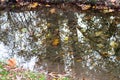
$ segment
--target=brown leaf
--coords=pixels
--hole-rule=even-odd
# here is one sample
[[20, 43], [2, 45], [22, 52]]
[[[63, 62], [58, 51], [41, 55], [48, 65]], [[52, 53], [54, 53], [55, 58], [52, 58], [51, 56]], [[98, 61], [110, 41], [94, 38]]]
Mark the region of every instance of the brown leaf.
[[11, 58], [10, 60], [9, 58], [7, 62], [8, 66], [9, 66], [13, 68], [16, 67], [16, 59], [15, 58]]
[[82, 10], [86, 10], [90, 9], [91, 5], [85, 5], [81, 6]]
[[56, 13], [56, 9], [55, 8], [51, 8], [53, 9], [50, 9], [50, 13], [52, 14]]

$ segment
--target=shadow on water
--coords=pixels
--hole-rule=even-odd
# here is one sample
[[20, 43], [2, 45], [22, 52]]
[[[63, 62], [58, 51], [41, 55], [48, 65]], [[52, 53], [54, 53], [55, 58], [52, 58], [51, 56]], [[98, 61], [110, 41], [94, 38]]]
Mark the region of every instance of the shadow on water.
[[72, 75], [72, 77], [76, 80], [84, 80], [82, 79], [89, 80], [119, 80], [120, 78], [120, 16], [118, 15], [112, 14], [108, 14], [89, 12], [80, 12], [82, 13], [76, 12], [65, 12], [60, 10], [48, 9], [44, 9], [46, 10], [36, 11], [12, 12], [1, 12], [0, 19], [0, 59], [3, 61], [13, 57], [17, 59], [17, 65], [28, 69], [36, 71], [40, 71], [44, 70], [47, 72], [51, 72], [66, 73]]

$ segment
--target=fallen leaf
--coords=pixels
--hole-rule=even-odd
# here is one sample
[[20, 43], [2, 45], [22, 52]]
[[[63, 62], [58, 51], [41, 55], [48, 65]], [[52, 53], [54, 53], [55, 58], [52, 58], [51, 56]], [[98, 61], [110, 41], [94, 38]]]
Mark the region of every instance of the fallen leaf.
[[91, 5], [85, 5], [81, 6], [82, 10], [87, 10], [91, 8]]
[[16, 67], [16, 59], [15, 58], [11, 58], [10, 60], [9, 58], [7, 62], [8, 66], [9, 66], [13, 68]]
[[118, 47], [118, 43], [114, 41], [112, 41], [111, 40], [110, 45], [112, 48], [117, 48]]
[[57, 46], [59, 43], [59, 39], [57, 38], [58, 39], [54, 39], [52, 43], [53, 46]]
[[95, 36], [100, 36], [104, 33], [101, 31], [97, 31], [96, 33], [95, 31]]
[[119, 58], [117, 55], [116, 60], [120, 61], [120, 56]]
[[109, 0], [113, 3], [117, 0]]
[[64, 40], [64, 41], [68, 41], [69, 39], [69, 37], [65, 37]]
[[50, 13], [52, 14], [56, 13], [56, 9], [55, 8], [51, 8], [53, 9], [50, 9]]
[[44, 5], [47, 7], [50, 7], [50, 5], [48, 4]]
[[39, 3], [35, 2], [31, 4], [27, 7], [31, 8], [35, 8], [39, 5], [37, 4]]

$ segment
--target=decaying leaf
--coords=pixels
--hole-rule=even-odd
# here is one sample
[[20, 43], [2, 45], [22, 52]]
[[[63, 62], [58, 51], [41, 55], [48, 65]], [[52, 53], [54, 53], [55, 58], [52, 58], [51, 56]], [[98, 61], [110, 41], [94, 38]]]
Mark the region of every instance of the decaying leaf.
[[120, 61], [120, 56], [118, 56], [117, 55], [116, 60]]
[[52, 14], [56, 13], [56, 9], [55, 8], [51, 8], [53, 9], [50, 9], [50, 13]]
[[8, 59], [7, 62], [8, 66], [12, 67], [12, 68], [16, 67], [16, 59], [14, 58], [10, 58], [12, 59]]
[[57, 38], [58, 39], [54, 39], [52, 43], [53, 46], [57, 46], [59, 43], [59, 39]]

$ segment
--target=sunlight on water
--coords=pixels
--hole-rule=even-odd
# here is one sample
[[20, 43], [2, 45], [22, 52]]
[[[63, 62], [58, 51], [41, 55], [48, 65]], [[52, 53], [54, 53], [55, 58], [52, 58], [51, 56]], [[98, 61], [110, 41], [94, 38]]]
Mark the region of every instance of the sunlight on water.
[[17, 65], [20, 67], [25, 68], [23, 69], [28, 69], [32, 71], [34, 70], [35, 64], [37, 62], [38, 58], [34, 56], [32, 57], [30, 58], [32, 59], [27, 60], [23, 57], [21, 57], [16, 55], [14, 56], [17, 61]]
[[8, 47], [3, 44], [5, 43], [0, 42], [0, 61], [6, 62], [4, 61], [7, 60], [9, 58], [9, 54]]

